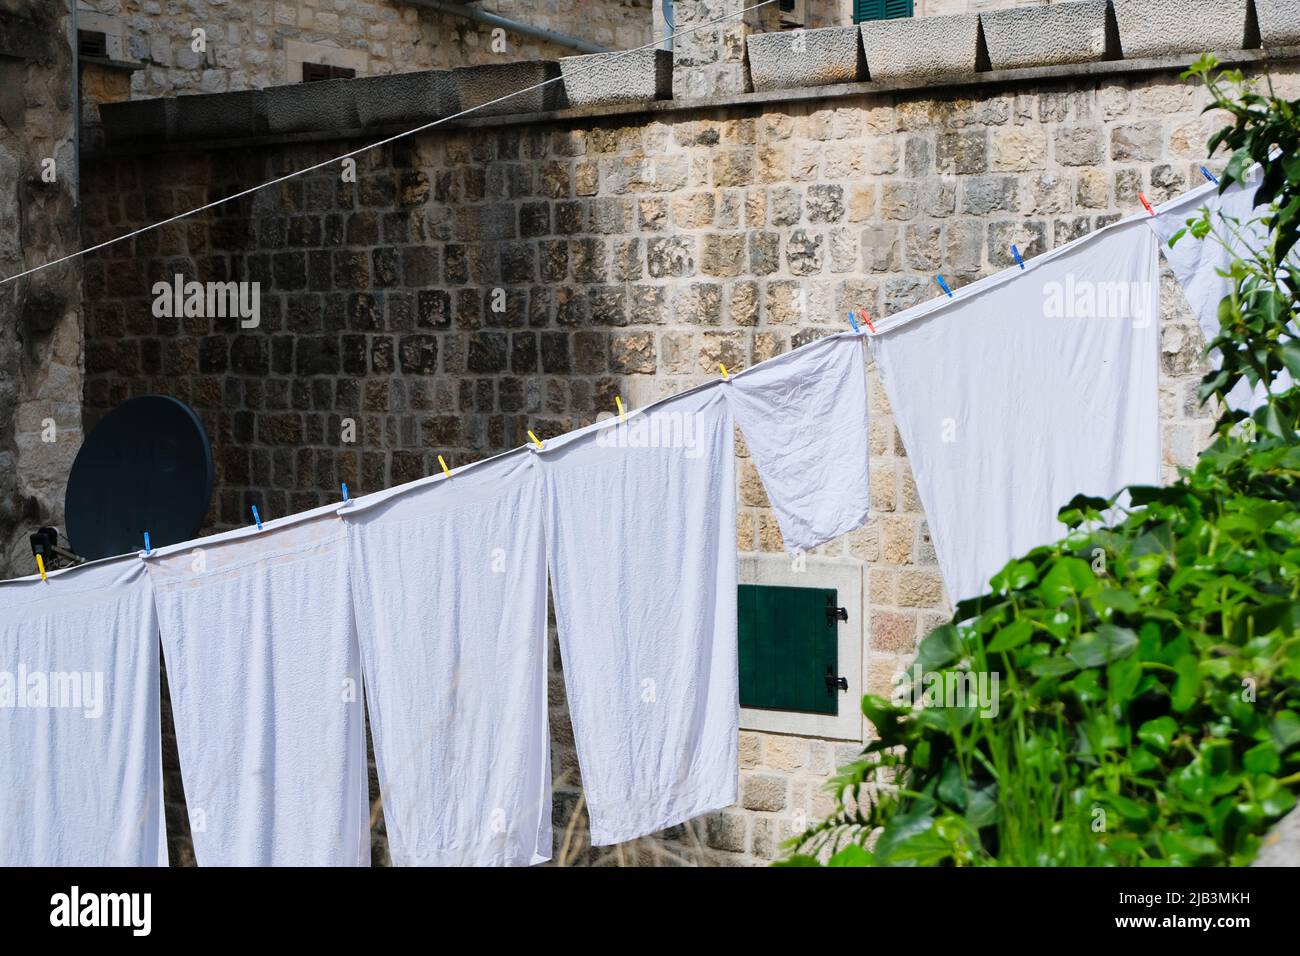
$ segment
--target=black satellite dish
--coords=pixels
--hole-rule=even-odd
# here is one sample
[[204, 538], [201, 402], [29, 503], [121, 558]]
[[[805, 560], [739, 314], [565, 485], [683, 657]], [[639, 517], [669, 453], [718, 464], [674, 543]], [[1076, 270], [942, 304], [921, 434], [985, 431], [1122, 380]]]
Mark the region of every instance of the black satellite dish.
[[129, 399], [110, 412], [86, 438], [71, 468], [65, 499], [66, 533], [73, 550], [84, 559], [91, 560], [142, 550], [146, 530], [154, 548], [191, 539], [198, 534], [207, 512], [213, 488], [213, 459], [210, 441], [199, 419], [188, 406], [169, 396], [152, 395]]

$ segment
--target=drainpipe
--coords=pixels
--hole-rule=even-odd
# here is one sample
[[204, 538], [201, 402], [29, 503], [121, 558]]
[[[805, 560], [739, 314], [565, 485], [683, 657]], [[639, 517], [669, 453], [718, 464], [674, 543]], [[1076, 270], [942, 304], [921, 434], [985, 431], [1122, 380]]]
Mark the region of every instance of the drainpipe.
[[75, 181], [72, 195], [78, 209], [80, 209], [80, 181], [81, 120], [78, 7], [77, 0], [70, 0], [71, 14], [70, 34], [72, 75], [71, 80], [71, 88], [73, 119], [73, 141], [75, 172]]
[[557, 33], [498, 15], [490, 12], [442, 0], [407, 0], [410, 4], [450, 16], [460, 17], [529, 36], [584, 53], [609, 53], [613, 51], [608, 48], [571, 36]]

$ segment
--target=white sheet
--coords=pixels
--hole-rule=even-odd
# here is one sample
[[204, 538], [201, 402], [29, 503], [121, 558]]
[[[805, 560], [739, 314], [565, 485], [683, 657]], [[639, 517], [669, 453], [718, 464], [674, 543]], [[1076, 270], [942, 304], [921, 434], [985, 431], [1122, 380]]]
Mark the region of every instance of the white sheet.
[[141, 562], [132, 555], [49, 574], [47, 582], [32, 577], [0, 583], [0, 749], [3, 781], [0, 785], [0, 866], [166, 866], [167, 858], [161, 767], [160, 682], [157, 625], [149, 582]]
[[788, 551], [809, 550], [864, 524], [869, 516], [868, 445], [868, 408], [862, 335], [849, 333], [826, 338], [732, 376], [732, 383], [725, 390], [752, 459], [762, 479]]
[[551, 789], [547, 711], [547, 587], [540, 469], [530, 452], [519, 451], [442, 476], [356, 500], [344, 513], [351, 540], [353, 583], [373, 738], [390, 853], [395, 865], [531, 865], [551, 856]]
[[[1158, 207], [1156, 216], [1147, 220], [1160, 239], [1160, 248], [1176, 277], [1198, 322], [1207, 343], [1219, 335], [1219, 305], [1232, 291], [1233, 282], [1220, 273], [1227, 272], [1234, 257], [1249, 258], [1251, 249], [1258, 250], [1268, 237], [1258, 219], [1267, 210], [1254, 204], [1259, 182], [1257, 169], [1253, 183], [1244, 187], [1236, 182], [1220, 194], [1216, 185], [1210, 184]], [[1262, 381], [1253, 388], [1244, 380], [1238, 382], [1225, 398], [1232, 409], [1251, 412], [1264, 403], [1269, 387]], [[1201, 240], [1187, 232], [1171, 247], [1168, 240], [1192, 219], [1198, 218], [1203, 207], [1211, 210], [1214, 233]], [[1274, 390], [1283, 391], [1292, 385], [1291, 375], [1284, 370], [1275, 379]], [[1223, 362], [1217, 349], [1210, 354], [1211, 367], [1218, 369]]]
[[160, 550], [146, 560], [155, 591], [183, 779], [196, 859], [201, 866], [367, 866], [370, 860], [367, 780], [360, 662], [353, 621], [344, 526], [331, 506], [282, 520]]
[[1108, 497], [1128, 484], [1158, 484], [1161, 478], [1158, 415], [1158, 277], [1155, 235], [1139, 220], [1126, 221], [1035, 259], [1024, 270], [1005, 272], [960, 290], [956, 299], [924, 304], [879, 323], [871, 342], [910, 462], [950, 597], [956, 602], [986, 592], [988, 580], [1011, 558], [1061, 537], [1066, 530], [1055, 514], [1078, 493]]
[[734, 452], [731, 414], [721, 386], [716, 384], [628, 414], [626, 424], [614, 419], [548, 442], [538, 455], [545, 469], [550, 569], [566, 687], [594, 845], [607, 845], [649, 834], [735, 802], [737, 790], [738, 698]]

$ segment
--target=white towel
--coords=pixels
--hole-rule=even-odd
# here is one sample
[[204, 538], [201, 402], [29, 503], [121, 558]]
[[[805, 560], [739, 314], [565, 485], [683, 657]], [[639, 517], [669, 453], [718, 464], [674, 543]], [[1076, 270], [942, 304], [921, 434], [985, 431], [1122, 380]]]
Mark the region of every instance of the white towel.
[[868, 408], [862, 335], [849, 333], [828, 337], [732, 376], [727, 394], [751, 457], [761, 477], [788, 551], [808, 550], [864, 524], [869, 516], [868, 443]]
[[[1255, 206], [1255, 195], [1259, 185], [1259, 172], [1256, 166], [1251, 184], [1232, 183], [1221, 195], [1217, 186], [1210, 184], [1160, 206], [1155, 217], [1147, 220], [1160, 239], [1160, 248], [1185, 294], [1207, 343], [1219, 336], [1219, 305], [1232, 291], [1233, 281], [1221, 273], [1228, 272], [1234, 257], [1249, 258], [1252, 250], [1260, 250], [1268, 236], [1259, 219], [1268, 213], [1267, 208]], [[1253, 388], [1244, 380], [1237, 383], [1226, 396], [1227, 405], [1232, 409], [1250, 412], [1262, 405], [1268, 392], [1268, 385], [1262, 381]], [[1192, 219], [1198, 219], [1203, 209], [1210, 209], [1214, 232], [1201, 240], [1187, 232], [1171, 247], [1168, 241]], [[1291, 375], [1284, 370], [1275, 378], [1274, 391], [1284, 391], [1292, 385]], [[1223, 362], [1217, 349], [1210, 354], [1211, 367], [1218, 369]]]
[[361, 676], [348, 576], [345, 527], [330, 507], [277, 521], [160, 550], [146, 560], [155, 591], [195, 856], [199, 865], [369, 866], [368, 803]]
[[955, 300], [941, 299], [893, 316], [871, 340], [895, 419], [905, 445], [948, 590], [954, 602], [986, 592], [989, 579], [1013, 557], [1062, 537], [1067, 529], [1055, 516], [1077, 493], [1108, 497], [1129, 484], [1157, 485], [1161, 478], [1158, 415], [1159, 300], [1156, 244], [1152, 232], [1138, 219], [1113, 226], [1032, 260], [1028, 268], [999, 274], [962, 289]]
[[161, 771], [160, 682], [157, 625], [149, 582], [140, 561], [135, 556], [105, 560], [48, 575], [47, 582], [32, 577], [0, 583], [0, 846], [0, 866], [166, 866], [167, 857]]
[[737, 790], [738, 685], [734, 459], [732, 418], [720, 384], [691, 392], [627, 416], [626, 424], [614, 419], [550, 441], [539, 455], [545, 470], [551, 580], [568, 698], [594, 846], [627, 841], [734, 803]]
[[450, 480], [440, 476], [357, 500], [343, 512], [350, 533], [356, 612], [366, 676], [369, 711], [390, 853], [395, 865], [530, 865], [549, 859], [551, 852], [551, 806], [546, 674], [547, 670], [546, 570], [540, 472], [532, 454], [522, 450], [456, 471]]

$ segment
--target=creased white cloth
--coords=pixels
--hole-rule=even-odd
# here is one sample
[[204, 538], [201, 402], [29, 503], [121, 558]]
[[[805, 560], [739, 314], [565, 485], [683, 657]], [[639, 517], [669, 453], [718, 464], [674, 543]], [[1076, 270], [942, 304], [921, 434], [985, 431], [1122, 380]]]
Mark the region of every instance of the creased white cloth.
[[44, 583], [37, 576], [0, 583], [0, 829], [0, 866], [167, 866], [161, 766], [160, 683], [157, 625], [149, 582], [141, 562], [133, 556], [102, 561], [50, 574]]
[[608, 845], [648, 834], [733, 803], [736, 799], [738, 726], [737, 615], [733, 420], [720, 384], [689, 392], [664, 402], [547, 442], [538, 456], [544, 466], [551, 580], [570, 714], [590, 817], [592, 845]]
[[370, 860], [362, 676], [353, 620], [345, 528], [332, 506], [288, 518], [160, 550], [146, 560], [155, 593], [195, 857], [201, 866], [367, 866]]
[[1159, 302], [1156, 244], [1153, 232], [1138, 220], [1128, 220], [1036, 258], [1025, 269], [1005, 272], [963, 288], [955, 300], [944, 299], [905, 311], [880, 324], [871, 343], [910, 463], [950, 597], [956, 602], [986, 592], [988, 580], [1011, 558], [1061, 537], [1066, 530], [1055, 514], [1078, 493], [1107, 497], [1129, 484], [1159, 484], [1161, 475], [1158, 415]]
[[754, 464], [762, 480], [788, 551], [809, 550], [864, 524], [869, 516], [868, 443], [868, 407], [862, 335], [847, 333], [826, 338], [734, 375], [725, 391]]
[[[1219, 305], [1232, 291], [1233, 281], [1225, 276], [1234, 258], [1249, 258], [1252, 250], [1259, 250], [1268, 239], [1259, 218], [1267, 214], [1267, 207], [1256, 207], [1255, 197], [1260, 181], [1257, 167], [1249, 184], [1234, 183], [1220, 194], [1216, 185], [1210, 184], [1160, 206], [1148, 222], [1159, 238], [1161, 250], [1180, 285], [1197, 320], [1207, 343], [1219, 335]], [[1251, 412], [1263, 404], [1268, 391], [1266, 383], [1258, 382], [1253, 389], [1247, 381], [1241, 380], [1229, 392], [1225, 399], [1231, 409]], [[1192, 219], [1197, 219], [1205, 208], [1210, 209], [1213, 232], [1200, 240], [1187, 231], [1172, 247], [1169, 240]], [[1274, 381], [1274, 391], [1284, 391], [1292, 385], [1291, 375], [1284, 369]], [[1223, 361], [1217, 349], [1210, 354], [1211, 367], [1218, 369]]]
[[531, 452], [520, 450], [455, 472], [359, 499], [342, 512], [350, 533], [355, 603], [375, 752], [390, 852], [395, 865], [532, 865], [551, 856], [551, 790], [547, 709], [547, 586], [540, 468]]

